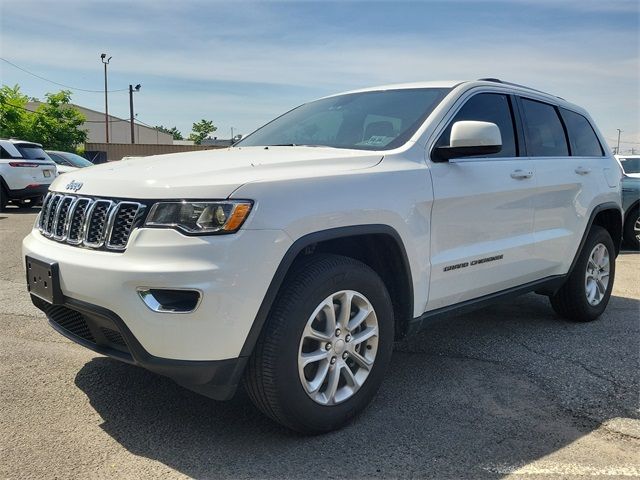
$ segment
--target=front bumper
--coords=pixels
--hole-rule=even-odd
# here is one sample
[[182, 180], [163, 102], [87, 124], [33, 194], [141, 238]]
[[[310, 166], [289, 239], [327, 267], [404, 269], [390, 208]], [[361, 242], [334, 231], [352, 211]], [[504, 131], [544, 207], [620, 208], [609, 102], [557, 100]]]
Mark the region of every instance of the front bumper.
[[67, 338], [98, 353], [132, 364], [140, 366], [150, 371], [170, 378], [179, 384], [204, 395], [219, 400], [228, 400], [234, 395], [241, 378], [248, 357], [214, 361], [188, 361], [169, 359], [154, 356], [145, 350], [119, 316], [107, 309], [65, 297], [61, 304], [53, 305], [31, 294], [33, 304], [45, 313], [52, 327]]
[[[213, 361], [239, 358], [268, 287], [281, 259], [291, 243], [289, 237], [281, 231], [269, 230], [244, 230], [232, 235], [188, 237], [174, 230], [141, 228], [133, 231], [126, 250], [120, 253], [87, 249], [56, 242], [34, 230], [23, 240], [23, 255], [58, 265], [61, 291], [65, 298], [107, 310], [120, 319], [144, 350], [154, 357], [180, 361]], [[194, 289], [202, 292], [202, 299], [196, 311], [178, 314], [152, 311], [144, 303], [136, 290], [141, 287]]]

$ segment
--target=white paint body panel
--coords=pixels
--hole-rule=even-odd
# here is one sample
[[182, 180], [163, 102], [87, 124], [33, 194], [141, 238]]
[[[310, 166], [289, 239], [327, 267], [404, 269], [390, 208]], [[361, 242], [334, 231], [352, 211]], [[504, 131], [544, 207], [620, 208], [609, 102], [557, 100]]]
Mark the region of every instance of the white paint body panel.
[[[395, 229], [403, 243], [409, 261], [414, 295], [414, 318], [428, 311], [568, 271], [593, 207], [606, 201], [620, 205], [620, 186], [609, 187], [603, 169], [617, 167], [611, 155], [589, 160], [592, 171], [588, 179], [572, 173], [577, 157], [564, 163], [527, 158], [458, 160], [439, 164], [429, 161], [429, 150], [453, 113], [454, 108], [475, 92], [530, 93], [527, 89], [487, 82], [412, 84], [399, 87], [444, 86], [454, 88], [403, 147], [383, 152], [304, 147], [246, 147], [147, 157], [82, 169], [60, 177], [50, 189], [62, 192], [72, 179], [83, 184], [80, 194], [133, 199], [250, 199], [256, 202], [246, 222], [237, 234], [190, 238], [173, 230], [139, 229], [133, 233], [125, 253], [100, 252], [58, 244], [33, 231], [24, 241], [23, 254], [59, 263], [63, 294], [112, 310], [122, 318], [146, 350], [158, 357], [188, 360], [219, 360], [238, 356], [277, 268], [291, 244], [307, 234], [338, 227], [381, 223]], [[137, 296], [136, 287], [196, 288], [205, 293], [201, 305], [194, 313], [175, 315], [150, 311]], [[500, 254], [503, 259], [456, 271], [443, 272], [445, 265]], [[510, 173], [517, 169], [531, 170], [533, 177], [522, 180], [512, 179]], [[541, 95], [544, 100], [582, 111], [554, 97]]]

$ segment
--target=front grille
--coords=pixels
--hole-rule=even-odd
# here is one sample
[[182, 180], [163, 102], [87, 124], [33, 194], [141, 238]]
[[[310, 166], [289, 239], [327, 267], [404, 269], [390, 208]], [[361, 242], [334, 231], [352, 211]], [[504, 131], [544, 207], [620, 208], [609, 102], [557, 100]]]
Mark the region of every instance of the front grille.
[[131, 233], [140, 223], [146, 206], [136, 202], [84, 197], [54, 193], [49, 193], [43, 203], [38, 224], [40, 232], [45, 236], [59, 242], [96, 249], [105, 249], [113, 251], [125, 251]]

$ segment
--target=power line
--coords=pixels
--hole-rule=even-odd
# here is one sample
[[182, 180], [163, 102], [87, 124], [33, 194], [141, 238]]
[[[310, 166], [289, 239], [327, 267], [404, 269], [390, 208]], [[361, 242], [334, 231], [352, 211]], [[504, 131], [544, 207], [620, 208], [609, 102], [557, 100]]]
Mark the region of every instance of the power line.
[[[39, 79], [49, 82], [53, 84], [73, 90], [92, 93], [104, 93], [104, 90], [97, 90], [83, 89], [78, 87], [74, 87], [57, 82], [54, 81], [41, 76], [23, 68], [15, 64], [4, 58], [0, 57], [0, 61], [1, 60], [18, 69], [30, 75]], [[126, 91], [127, 87], [123, 89], [109, 90], [109, 93], [113, 92], [117, 92]]]

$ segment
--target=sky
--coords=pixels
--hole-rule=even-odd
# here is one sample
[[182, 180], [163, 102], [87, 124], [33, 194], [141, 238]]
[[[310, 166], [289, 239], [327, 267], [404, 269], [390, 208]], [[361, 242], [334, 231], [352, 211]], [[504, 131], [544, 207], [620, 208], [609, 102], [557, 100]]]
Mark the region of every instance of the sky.
[[[187, 136], [193, 122], [203, 118], [212, 120], [219, 130], [212, 135], [229, 139], [230, 132], [247, 134], [274, 117], [302, 103], [329, 94], [361, 87], [402, 82], [496, 77], [552, 93], [587, 108], [612, 147], [621, 128], [621, 150], [640, 149], [640, 35], [640, 2], [634, 0], [389, 1], [296, 1], [276, 2], [143, 0], [139, 1], [0, 0], [0, 57], [49, 80], [92, 92], [73, 90], [73, 103], [104, 112], [102, 51], [112, 57], [109, 66], [109, 89], [118, 90], [140, 83], [143, 88], [134, 96], [137, 119], [151, 125], [176, 126]], [[32, 76], [0, 60], [1, 84], [19, 84], [26, 95], [39, 98], [63, 88]], [[109, 112], [128, 119], [128, 92], [120, 91], [109, 94]]]

